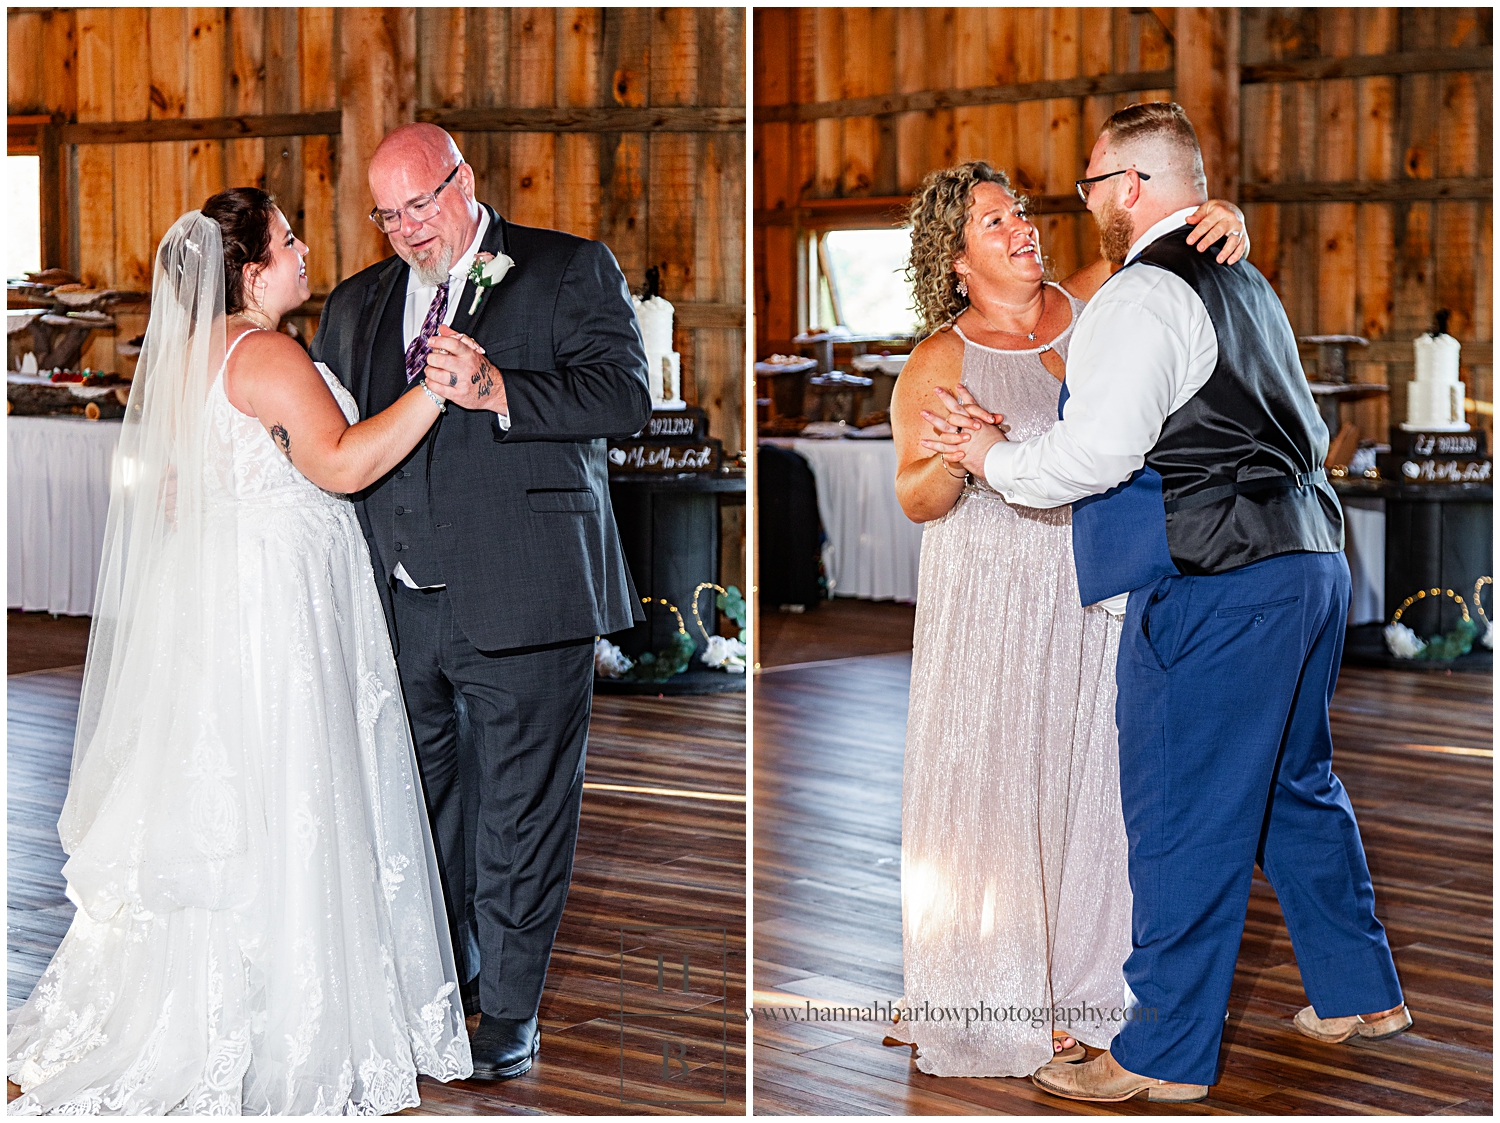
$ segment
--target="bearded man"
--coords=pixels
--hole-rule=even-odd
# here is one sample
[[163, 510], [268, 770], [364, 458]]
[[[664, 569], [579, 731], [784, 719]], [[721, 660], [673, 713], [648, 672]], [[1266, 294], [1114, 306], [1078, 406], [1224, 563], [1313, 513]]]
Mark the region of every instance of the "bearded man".
[[1187, 217], [1207, 196], [1201, 154], [1192, 125], [1177, 104], [1152, 102], [1123, 108], [1104, 123], [1079, 189], [1099, 225], [1104, 256], [1121, 266], [1082, 312], [1068, 353], [1060, 422], [1038, 438], [1010, 443], [988, 414], [950, 399], [948, 429], [930, 442], [1017, 505], [1045, 508], [1071, 503], [1075, 563], [1082, 602], [1124, 610], [1116, 673], [1120, 779], [1133, 896], [1132, 950], [1123, 968], [1132, 1001], [1108, 1052], [1084, 1064], [1048, 1064], [1032, 1079], [1053, 1094], [1079, 1100], [1198, 1100], [1216, 1080], [1219, 1049], [1255, 864], [1278, 893], [1310, 1004], [1293, 1019], [1296, 1030], [1323, 1041], [1388, 1037], [1410, 1027], [1348, 794], [1332, 771], [1328, 705], [1336, 683], [1350, 594], [1340, 505], [1322, 470], [1329, 437], [1312, 400], [1285, 312], [1266, 279], [1246, 260], [1224, 267], [1190, 247]]
[[448, 133], [428, 123], [395, 129], [376, 149], [368, 170], [374, 221], [396, 254], [342, 282], [330, 295], [311, 349], [350, 389], [364, 418], [381, 412], [423, 376], [460, 393], [426, 438], [394, 471], [356, 498], [396, 652], [441, 873], [466, 1012], [482, 1014], [472, 1045], [475, 1078], [504, 1079], [527, 1072], [539, 1048], [537, 1010], [571, 875], [580, 808], [596, 636], [629, 627], [641, 615], [611, 512], [605, 438], [627, 438], [644, 428], [651, 411], [643, 344], [625, 280], [607, 246], [560, 232], [515, 225], [475, 198], [475, 176]]

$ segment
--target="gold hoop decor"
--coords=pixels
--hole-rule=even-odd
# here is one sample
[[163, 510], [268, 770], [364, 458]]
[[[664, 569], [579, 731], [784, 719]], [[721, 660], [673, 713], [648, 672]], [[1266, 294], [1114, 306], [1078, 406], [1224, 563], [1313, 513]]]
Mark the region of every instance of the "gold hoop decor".
[[[677, 607], [665, 599], [661, 598], [642, 597], [640, 602], [644, 605], [649, 605], [653, 603], [659, 604], [669, 609], [676, 618], [678, 626], [678, 632], [683, 635], [687, 635], [684, 618]], [[697, 616], [696, 605], [693, 614]]]
[[[1470, 616], [1465, 598], [1451, 589], [1434, 588], [1420, 589], [1402, 602], [1383, 631], [1387, 649], [1398, 658], [1447, 661], [1469, 654], [1480, 630]], [[1425, 641], [1400, 621], [1404, 612], [1414, 604], [1429, 597], [1452, 599], [1459, 607], [1463, 618], [1446, 634], [1433, 636]], [[1476, 606], [1478, 602], [1477, 592], [1487, 578], [1476, 584]], [[1481, 642], [1485, 642], [1490, 631], [1487, 627]]]
[[691, 604], [692, 613], [696, 623], [706, 642], [711, 638], [709, 634], [699, 612], [698, 602], [702, 592], [706, 589], [711, 589], [722, 595], [726, 594], [727, 590], [714, 582], [703, 582], [698, 585], [693, 592]]
[[1465, 599], [1459, 594], [1450, 589], [1443, 589], [1433, 588], [1429, 590], [1419, 590], [1404, 601], [1395, 612], [1390, 623], [1399, 623], [1402, 615], [1406, 609], [1419, 601], [1429, 597], [1448, 597], [1455, 601], [1461, 609], [1462, 619], [1466, 622], [1472, 622]]

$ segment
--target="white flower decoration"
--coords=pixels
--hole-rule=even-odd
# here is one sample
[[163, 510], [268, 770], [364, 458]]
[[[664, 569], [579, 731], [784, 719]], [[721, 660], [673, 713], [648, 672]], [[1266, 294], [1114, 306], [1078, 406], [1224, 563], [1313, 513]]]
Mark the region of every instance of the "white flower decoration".
[[1416, 658], [1427, 645], [1409, 627], [1398, 622], [1386, 626], [1383, 633], [1386, 645], [1392, 654], [1399, 658]]
[[469, 309], [470, 316], [474, 313], [487, 289], [498, 284], [515, 263], [508, 255], [481, 252], [476, 254], [466, 278], [475, 285], [475, 293]]
[[597, 676], [610, 679], [621, 678], [633, 665], [633, 661], [623, 654], [620, 648], [603, 637], [596, 639], [595, 654], [595, 671]]
[[745, 672], [747, 650], [743, 641], [711, 634], [708, 638], [707, 648], [702, 657], [703, 663], [709, 667], [720, 668], [729, 673], [741, 674]]

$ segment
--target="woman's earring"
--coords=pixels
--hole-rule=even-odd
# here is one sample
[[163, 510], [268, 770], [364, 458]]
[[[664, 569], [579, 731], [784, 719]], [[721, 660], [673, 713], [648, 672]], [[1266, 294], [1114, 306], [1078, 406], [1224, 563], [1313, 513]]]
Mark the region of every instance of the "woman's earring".
[[966, 282], [964, 279], [960, 279], [957, 284], [956, 288], [958, 295], [962, 298], [967, 298], [968, 294], [968, 287]]

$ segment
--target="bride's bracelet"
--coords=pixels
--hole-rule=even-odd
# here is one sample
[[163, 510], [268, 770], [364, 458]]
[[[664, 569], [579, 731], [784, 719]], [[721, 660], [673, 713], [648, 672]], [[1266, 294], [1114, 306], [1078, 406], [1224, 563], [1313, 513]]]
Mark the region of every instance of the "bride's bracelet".
[[440, 414], [446, 411], [447, 401], [435, 393], [427, 384], [424, 378], [421, 383], [421, 387], [424, 392], [438, 409]]

